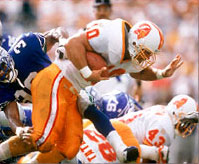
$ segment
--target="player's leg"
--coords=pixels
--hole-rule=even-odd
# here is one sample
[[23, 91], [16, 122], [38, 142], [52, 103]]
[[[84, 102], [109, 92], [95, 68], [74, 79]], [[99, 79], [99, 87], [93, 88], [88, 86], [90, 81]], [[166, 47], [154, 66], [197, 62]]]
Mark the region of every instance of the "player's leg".
[[124, 143], [128, 146], [134, 146], [138, 149], [135, 149], [134, 154], [135, 152], [135, 157], [137, 156], [138, 156], [140, 157], [136, 158], [135, 159], [137, 164], [138, 163], [140, 162], [141, 150], [140, 145], [135, 137], [132, 132], [130, 128], [125, 124], [119, 121], [115, 120], [116, 121], [112, 120], [111, 122], [113, 126], [116, 130], [122, 139]]
[[81, 115], [79, 113], [76, 105], [77, 95], [71, 91], [72, 86], [70, 82], [65, 79], [60, 69], [54, 63], [50, 66], [41, 71], [33, 81], [32, 88], [31, 88], [33, 100], [33, 107], [32, 120], [34, 131], [32, 135], [35, 142], [37, 146], [39, 151], [44, 152], [49, 151], [55, 146], [59, 152], [69, 159], [75, 156], [79, 149], [80, 144], [82, 140], [82, 134], [83, 132]]
[[127, 147], [123, 142], [121, 138], [116, 131], [109, 120], [109, 118], [103, 113], [99, 110], [97, 109], [95, 105], [91, 103], [88, 95], [83, 89], [80, 93], [80, 96], [78, 100], [78, 104], [81, 111], [80, 111], [84, 117], [89, 119], [93, 123], [95, 127], [100, 133], [104, 135], [111, 144], [116, 152], [118, 158], [121, 162], [125, 162], [132, 161], [135, 159], [135, 154], [134, 152], [136, 148], [134, 147]]
[[37, 146], [39, 150], [39, 151], [44, 152], [50, 151], [53, 146], [54, 143], [52, 142], [54, 137], [52, 133], [56, 119], [58, 115], [57, 100], [56, 101], [57, 89], [58, 85], [59, 86], [60, 82], [63, 77], [61, 73], [61, 71], [56, 65], [52, 64], [51, 65], [40, 72], [37, 75], [34, 79], [31, 86], [32, 100], [33, 105], [32, 116], [32, 122], [34, 129], [33, 134], [32, 132], [32, 137]]
[[75, 157], [79, 150], [80, 145], [83, 139], [83, 131], [82, 118], [79, 112], [77, 105], [77, 94], [73, 88], [72, 84], [66, 79], [65, 80], [64, 78], [59, 87], [58, 93], [59, 91], [58, 102], [59, 110], [59, 114], [57, 118], [57, 122], [55, 124], [55, 128], [61, 130], [55, 132], [54, 136], [56, 135], [55, 139], [56, 147], [68, 160], [70, 160]]

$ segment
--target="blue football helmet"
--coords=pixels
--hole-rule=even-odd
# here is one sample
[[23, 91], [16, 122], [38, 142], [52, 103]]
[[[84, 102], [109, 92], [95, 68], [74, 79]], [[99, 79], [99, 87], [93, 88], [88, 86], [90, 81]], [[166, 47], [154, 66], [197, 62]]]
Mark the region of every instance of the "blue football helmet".
[[1, 47], [0, 48], [0, 82], [7, 83], [11, 83], [15, 81], [17, 77], [18, 73], [16, 69], [14, 69], [14, 62], [12, 58], [8, 53], [6, 50]]
[[142, 108], [135, 99], [134, 99], [129, 95], [123, 92], [119, 91], [115, 91], [113, 92], [105, 95], [101, 98], [101, 102], [99, 103], [99, 107], [102, 112], [106, 114], [109, 118], [117, 118], [122, 116], [128, 113], [129, 112], [135, 112], [142, 109]]

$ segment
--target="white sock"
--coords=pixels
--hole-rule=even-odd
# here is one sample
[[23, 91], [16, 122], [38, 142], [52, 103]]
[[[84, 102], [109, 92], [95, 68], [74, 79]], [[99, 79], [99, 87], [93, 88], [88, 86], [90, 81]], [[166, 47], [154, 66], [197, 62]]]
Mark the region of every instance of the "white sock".
[[157, 147], [153, 146], [141, 145], [143, 144], [140, 145], [141, 149], [141, 158], [146, 159], [158, 161], [158, 157], [159, 157], [157, 149]]
[[4, 142], [0, 144], [0, 161], [2, 161], [12, 157], [11, 154], [9, 146], [9, 143], [8, 142]]
[[117, 132], [116, 130], [112, 131], [111, 131], [106, 138], [111, 145], [114, 149], [117, 155], [117, 157], [122, 163], [125, 159], [125, 157], [123, 153], [124, 149], [128, 148], [127, 147], [123, 142], [121, 138]]

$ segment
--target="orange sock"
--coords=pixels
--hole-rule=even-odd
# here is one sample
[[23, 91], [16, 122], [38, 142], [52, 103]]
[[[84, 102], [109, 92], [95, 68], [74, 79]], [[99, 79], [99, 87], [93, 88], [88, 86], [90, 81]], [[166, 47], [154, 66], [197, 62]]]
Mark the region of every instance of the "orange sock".
[[140, 163], [141, 149], [139, 144], [137, 140], [134, 136], [130, 128], [125, 124], [119, 121], [114, 120], [112, 121], [111, 122], [113, 126], [116, 130], [122, 139], [123, 142], [128, 146], [136, 146], [138, 149], [139, 153], [139, 157], [136, 161], [136, 163]]

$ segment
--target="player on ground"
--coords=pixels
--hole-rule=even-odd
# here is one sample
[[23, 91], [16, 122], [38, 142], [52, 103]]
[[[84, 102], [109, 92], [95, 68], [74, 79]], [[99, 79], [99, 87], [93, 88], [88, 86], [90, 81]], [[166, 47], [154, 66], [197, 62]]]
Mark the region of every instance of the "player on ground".
[[[168, 148], [174, 140], [175, 135], [179, 135], [184, 138], [191, 134], [195, 128], [198, 121], [198, 112], [197, 103], [190, 97], [186, 95], [178, 95], [173, 98], [166, 106], [162, 105], [156, 105], [140, 111], [136, 112], [130, 112], [122, 117], [112, 120], [117, 121], [124, 123], [130, 127], [133, 134], [139, 142], [141, 149], [141, 158], [146, 159], [154, 160], [158, 162], [167, 162], [168, 152]], [[81, 146], [79, 152], [76, 157], [76, 161], [81, 161], [82, 163], [105, 162], [118, 162], [117, 160], [115, 161], [116, 157], [112, 148], [106, 143], [104, 138], [90, 126], [87, 125], [84, 129], [84, 141]], [[45, 162], [45, 159], [52, 158], [54, 153], [52, 152], [48, 154], [43, 154], [39, 153], [35, 154], [34, 158], [29, 155], [25, 157], [22, 161], [25, 162]], [[117, 106], [117, 112], [121, 106]], [[108, 111], [107, 107], [103, 109]], [[107, 101], [107, 97], [103, 100]], [[125, 135], [126, 140], [128, 135]], [[104, 142], [104, 146], [99, 146], [103, 144]], [[123, 110], [126, 108], [122, 108]]]
[[[139, 142], [141, 149], [141, 157], [144, 159], [154, 160], [158, 162], [167, 162], [168, 152], [168, 148], [174, 140], [176, 134], [184, 138], [190, 135], [196, 127], [198, 120], [199, 113], [197, 104], [194, 99], [186, 95], [176, 95], [166, 106], [162, 105], [157, 105], [135, 112], [130, 112], [125, 115], [114, 120], [120, 121], [124, 123], [130, 127], [133, 134]], [[105, 113], [109, 115], [115, 112], [110, 112], [108, 106], [104, 106]], [[117, 115], [120, 106], [116, 106], [115, 115]], [[85, 126], [88, 126], [90, 124], [87, 122], [85, 122]], [[102, 101], [107, 101], [106, 96]], [[109, 99], [112, 100], [112, 98]]]

